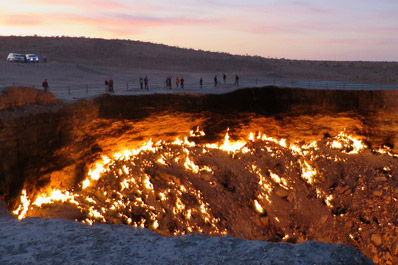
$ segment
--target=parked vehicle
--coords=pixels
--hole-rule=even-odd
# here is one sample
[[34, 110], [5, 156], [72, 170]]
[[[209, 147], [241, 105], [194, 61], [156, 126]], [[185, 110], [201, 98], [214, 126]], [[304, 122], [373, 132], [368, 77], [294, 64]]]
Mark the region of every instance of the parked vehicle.
[[12, 62], [26, 62], [26, 58], [25, 55], [16, 53], [10, 53], [7, 58], [7, 61]]
[[26, 54], [25, 56], [27, 64], [28, 63], [39, 63], [39, 57], [37, 55], [33, 54]]

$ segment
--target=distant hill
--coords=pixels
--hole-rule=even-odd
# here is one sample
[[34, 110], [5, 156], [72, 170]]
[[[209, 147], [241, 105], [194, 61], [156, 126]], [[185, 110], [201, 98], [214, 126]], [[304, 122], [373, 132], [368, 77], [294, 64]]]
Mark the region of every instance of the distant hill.
[[341, 80], [370, 83], [398, 83], [398, 62], [349, 62], [327, 61], [304, 61], [280, 59], [272, 59], [255, 56], [245, 56], [180, 48], [163, 45], [137, 41], [63, 37], [28, 37], [2, 36], [0, 40], [0, 60], [4, 60], [9, 52], [34, 53], [40, 55], [46, 55], [51, 61], [70, 62], [85, 65], [92, 65], [109, 66], [121, 68], [164, 70], [195, 72], [259, 72], [270, 75], [290, 77], [291, 78]]

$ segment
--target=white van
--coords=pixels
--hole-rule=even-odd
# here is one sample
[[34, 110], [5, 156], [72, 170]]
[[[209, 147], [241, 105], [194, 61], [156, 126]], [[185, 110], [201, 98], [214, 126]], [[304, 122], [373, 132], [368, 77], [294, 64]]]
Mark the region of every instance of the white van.
[[7, 58], [7, 61], [12, 62], [26, 62], [26, 58], [25, 55], [16, 53], [10, 53]]

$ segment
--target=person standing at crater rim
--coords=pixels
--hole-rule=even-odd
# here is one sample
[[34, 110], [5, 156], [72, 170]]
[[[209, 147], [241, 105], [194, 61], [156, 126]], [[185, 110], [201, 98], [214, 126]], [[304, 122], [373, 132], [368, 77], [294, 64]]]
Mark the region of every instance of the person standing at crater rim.
[[106, 79], [104, 83], [105, 85], [105, 92], [109, 92], [109, 79]]
[[48, 80], [46, 79], [42, 82], [42, 86], [44, 90], [44, 92], [48, 92], [49, 84], [48, 85]]
[[215, 75], [214, 80], [214, 85], [216, 88], [218, 84], [218, 80], [217, 75]]
[[184, 89], [184, 81], [185, 81], [183, 77], [180, 79], [181, 84], [181, 88]]
[[236, 73], [235, 80], [235, 86], [239, 86], [239, 77]]
[[109, 88], [109, 92], [115, 93], [113, 92], [115, 92], [114, 89], [114, 82], [112, 78], [109, 78], [108, 83]]
[[225, 73], [223, 73], [223, 79], [225, 85], [226, 83], [226, 78], [227, 78]]
[[203, 88], [203, 78], [201, 77], [199, 82], [200, 84], [200, 88]]
[[183, 79], [180, 80], [177, 76], [176, 79], [176, 88], [179, 88], [180, 81], [181, 83], [181, 87], [183, 87], [183, 80], [182, 82]]
[[147, 76], [145, 76], [144, 80], [145, 90], [149, 90], [149, 88], [148, 84], [149, 80]]
[[144, 88], [144, 82], [142, 77], [140, 75], [139, 81], [141, 90]]

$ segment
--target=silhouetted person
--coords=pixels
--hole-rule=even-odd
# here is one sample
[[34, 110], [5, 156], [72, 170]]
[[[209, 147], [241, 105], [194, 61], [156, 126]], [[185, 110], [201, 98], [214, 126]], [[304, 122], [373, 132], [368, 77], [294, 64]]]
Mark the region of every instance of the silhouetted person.
[[43, 62], [46, 63], [47, 63], [47, 59], [46, 56], [43, 56]]
[[166, 89], [172, 89], [171, 81], [171, 77], [169, 76], [167, 77], [166, 78]]
[[141, 76], [139, 80], [140, 84], [140, 88], [143, 89], [144, 87], [144, 81], [142, 77]]
[[109, 92], [109, 79], [106, 79], [104, 83], [105, 83], [105, 92]]
[[115, 92], [114, 89], [114, 82], [112, 78], [111, 77], [108, 81], [109, 91], [113, 93]]
[[226, 78], [227, 78], [225, 73], [224, 72], [223, 77], [224, 84], [226, 84]]
[[183, 77], [182, 77], [180, 81], [181, 83], [181, 88], [184, 89], [184, 81], [185, 81]]
[[149, 90], [149, 85], [148, 87], [149, 80], [147, 76], [145, 76], [144, 81], [145, 89], [148, 90]]
[[239, 86], [239, 77], [237, 74], [235, 77], [235, 86]]
[[176, 87], [178, 88], [181, 81], [181, 88], [182, 86], [183, 88], [183, 84], [182, 79], [180, 80], [177, 76], [176, 81]]
[[217, 87], [218, 83], [218, 81], [217, 74], [214, 78], [214, 86]]
[[172, 88], [172, 76], [169, 76], [168, 79], [168, 86], [171, 91]]
[[199, 84], [200, 82], [200, 88], [203, 88], [203, 80], [201, 76], [200, 80]]
[[45, 79], [42, 84], [42, 86], [45, 92], [48, 92], [49, 85], [47, 79]]

